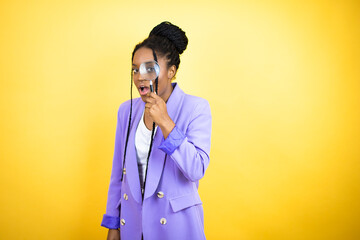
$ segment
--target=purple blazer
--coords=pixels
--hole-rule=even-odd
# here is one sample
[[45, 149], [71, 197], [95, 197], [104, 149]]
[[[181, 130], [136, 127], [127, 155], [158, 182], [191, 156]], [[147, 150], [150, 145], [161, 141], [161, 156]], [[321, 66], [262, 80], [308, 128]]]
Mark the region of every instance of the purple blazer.
[[126, 172], [121, 183], [122, 162], [124, 151], [130, 106], [129, 100], [119, 106], [118, 114], [113, 162], [106, 209], [101, 225], [107, 228], [114, 229], [120, 228], [121, 240], [141, 240], [142, 234], [145, 240], [159, 240], [163, 239], [180, 240], [192, 240], [205, 239], [202, 203], [198, 193], [198, 182], [204, 175], [209, 163], [212, 118], [208, 102], [201, 98], [185, 94], [176, 83], [173, 83], [174, 89], [167, 103], [167, 112], [176, 125], [165, 141], [160, 128], [158, 128], [154, 137], [153, 146], [149, 160], [144, 197], [143, 202], [141, 191], [135, 147], [135, 132], [142, 115], [145, 104], [140, 98], [133, 99], [132, 120], [125, 165]]

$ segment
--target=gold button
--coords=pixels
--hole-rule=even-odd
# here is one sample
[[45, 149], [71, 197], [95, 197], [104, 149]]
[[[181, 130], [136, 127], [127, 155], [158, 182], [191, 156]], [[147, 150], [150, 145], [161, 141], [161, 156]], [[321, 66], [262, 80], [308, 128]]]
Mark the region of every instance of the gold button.
[[125, 225], [125, 220], [123, 219], [120, 220], [121, 225]]
[[123, 168], [123, 174], [126, 174], [126, 170], [127, 169]]
[[165, 218], [161, 218], [160, 221], [161, 224], [164, 225], [168, 222], [167, 221]]
[[157, 197], [159, 198], [163, 198], [164, 197], [164, 193], [160, 191], [157, 193]]
[[125, 192], [123, 196], [125, 200], [128, 200], [128, 196]]

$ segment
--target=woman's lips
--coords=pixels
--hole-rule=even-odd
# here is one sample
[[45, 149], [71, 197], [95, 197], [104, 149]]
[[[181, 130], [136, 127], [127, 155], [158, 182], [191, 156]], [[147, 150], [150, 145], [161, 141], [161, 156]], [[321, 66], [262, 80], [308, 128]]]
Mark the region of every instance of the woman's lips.
[[141, 96], [143, 96], [147, 94], [148, 94], [148, 93], [150, 90], [150, 88], [145, 86], [141, 86], [137, 89], [139, 89], [139, 92]]

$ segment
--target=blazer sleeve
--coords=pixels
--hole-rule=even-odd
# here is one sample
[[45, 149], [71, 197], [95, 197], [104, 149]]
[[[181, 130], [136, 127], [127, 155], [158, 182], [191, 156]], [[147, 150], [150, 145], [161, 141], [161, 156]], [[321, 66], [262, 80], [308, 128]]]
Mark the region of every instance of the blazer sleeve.
[[188, 124], [186, 132], [184, 132], [176, 126], [174, 128], [165, 140], [161, 144], [159, 148], [168, 154], [175, 162], [178, 167], [184, 175], [187, 178], [191, 181], [195, 182], [203, 177], [210, 161], [209, 157], [211, 140], [211, 132], [212, 118], [209, 104], [206, 100], [202, 99], [194, 108], [191, 115], [189, 124]]
[[104, 214], [102, 219], [101, 226], [111, 229], [116, 229], [120, 227], [120, 221], [119, 204], [121, 197], [121, 176], [122, 170], [123, 148], [123, 129], [122, 122], [123, 124], [122, 117], [122, 110], [121, 112], [122, 107], [120, 105], [118, 112], [116, 131], [115, 138], [115, 143], [113, 159], [112, 168], [109, 187], [108, 192], [107, 204], [106, 209], [106, 214]]

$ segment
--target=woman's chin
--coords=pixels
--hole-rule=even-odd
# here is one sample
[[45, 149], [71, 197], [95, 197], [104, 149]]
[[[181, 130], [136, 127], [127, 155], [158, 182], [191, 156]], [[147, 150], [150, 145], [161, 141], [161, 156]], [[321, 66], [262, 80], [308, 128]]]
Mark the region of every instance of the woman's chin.
[[145, 102], [146, 96], [147, 95], [140, 95], [141, 98], [143, 102]]

